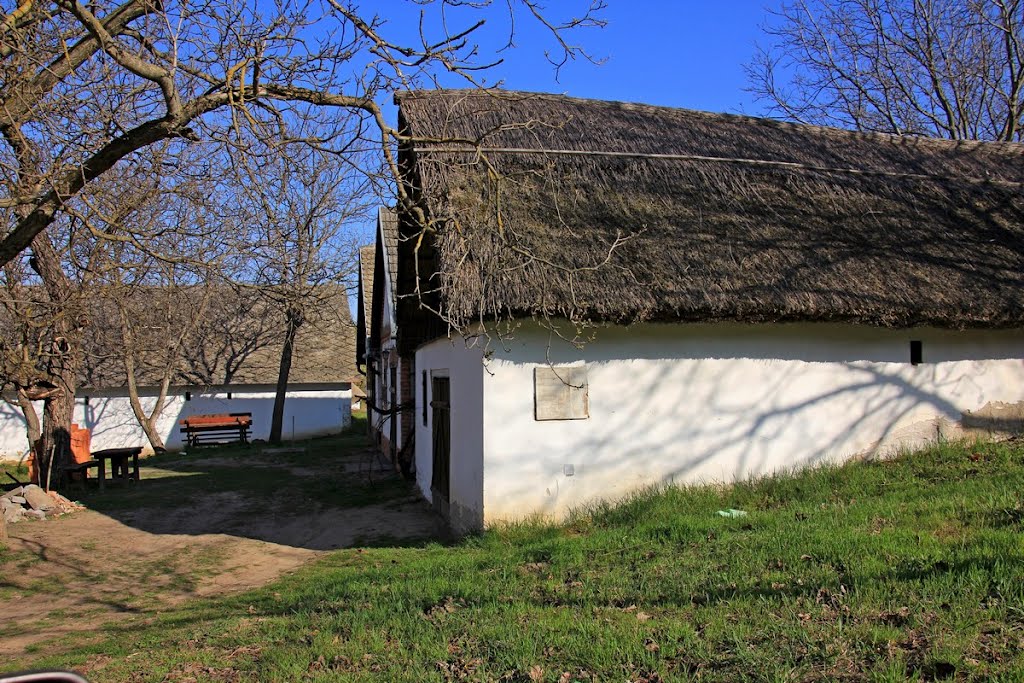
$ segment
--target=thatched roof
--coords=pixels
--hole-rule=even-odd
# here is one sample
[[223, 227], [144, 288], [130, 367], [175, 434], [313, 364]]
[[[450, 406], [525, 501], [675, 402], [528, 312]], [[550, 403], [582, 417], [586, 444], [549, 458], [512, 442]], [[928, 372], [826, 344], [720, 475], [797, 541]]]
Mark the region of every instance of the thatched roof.
[[368, 245], [359, 248], [356, 335], [356, 366], [364, 363], [366, 351], [366, 339], [369, 332], [372, 316], [372, 311], [375, 259], [375, 245]]
[[361, 312], [365, 320], [369, 321], [372, 309], [372, 303], [374, 272], [375, 245], [368, 245], [359, 248], [359, 270], [360, 300], [359, 304], [362, 308]]
[[397, 211], [392, 207], [381, 206], [378, 211], [378, 219], [380, 230], [380, 235], [383, 241], [384, 251], [388, 269], [389, 280], [392, 284], [391, 297], [391, 304], [393, 308], [396, 301], [396, 293], [393, 287], [397, 277], [397, 254], [399, 238]]
[[390, 326], [397, 307], [397, 297], [396, 280], [398, 273], [399, 229], [398, 215], [394, 207], [381, 206], [378, 210], [374, 265], [369, 332], [370, 354], [379, 350], [382, 339], [396, 332]]
[[442, 307], [456, 320], [471, 320], [476, 314], [543, 314], [619, 322], [648, 320], [841, 321], [887, 326], [996, 327], [1024, 325], [1024, 145], [1004, 143], [955, 142], [860, 133], [739, 116], [526, 93], [463, 91], [399, 93], [400, 123], [414, 139], [401, 150], [426, 213], [442, 225], [427, 261], [436, 269]]
[[[318, 294], [310, 299], [302, 324], [297, 333], [289, 378], [289, 385], [349, 382], [357, 374], [354, 362], [355, 352], [355, 328], [351, 319], [347, 290], [343, 287], [324, 285]], [[233, 379], [233, 383], [263, 384], [276, 383], [279, 370], [281, 349], [284, 337], [284, 316], [279, 314], [281, 319], [273, 321], [269, 342], [246, 359]]]
[[[203, 321], [186, 342], [183, 359], [172, 381], [176, 385], [211, 385], [276, 384], [285, 329], [283, 312], [254, 289], [222, 288], [217, 289], [203, 311]], [[289, 378], [289, 385], [348, 382], [355, 374], [355, 328], [351, 321], [346, 290], [342, 286], [324, 285], [309, 299], [303, 323], [298, 330]], [[92, 305], [93, 324], [89, 329], [86, 355], [81, 382], [83, 390], [121, 387], [126, 384], [120, 338], [105, 321], [114, 313], [98, 291]], [[177, 327], [198, 308], [199, 289], [174, 291], [175, 310], [170, 311], [169, 330], [152, 325], [153, 335], [138, 341], [141, 347], [157, 350], [150, 356], [143, 355], [136, 375], [141, 385], [153, 385], [159, 382], [161, 367], [146, 367], [146, 358], [162, 358], [160, 350], [167, 345], [166, 334], [177, 334]], [[151, 313], [149, 304], [160, 292], [134, 291], [135, 299], [130, 305], [142, 316]]]

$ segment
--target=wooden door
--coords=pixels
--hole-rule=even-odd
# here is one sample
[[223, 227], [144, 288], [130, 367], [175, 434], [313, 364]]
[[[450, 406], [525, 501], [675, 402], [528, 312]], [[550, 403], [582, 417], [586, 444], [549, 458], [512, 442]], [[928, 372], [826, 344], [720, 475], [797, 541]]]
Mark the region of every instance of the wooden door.
[[451, 467], [450, 448], [451, 439], [450, 430], [450, 386], [448, 377], [432, 377], [433, 398], [431, 402], [432, 414], [432, 479], [431, 488], [435, 502], [445, 513], [450, 497], [450, 471]]

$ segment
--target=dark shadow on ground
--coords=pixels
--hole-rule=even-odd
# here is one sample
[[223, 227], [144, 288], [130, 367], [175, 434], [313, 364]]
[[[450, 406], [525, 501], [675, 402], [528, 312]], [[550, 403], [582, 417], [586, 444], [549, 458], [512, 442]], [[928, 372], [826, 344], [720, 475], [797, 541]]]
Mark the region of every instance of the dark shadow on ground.
[[109, 482], [102, 492], [93, 480], [84, 488], [78, 482], [64, 490], [65, 495], [122, 524], [150, 533], [188, 535], [223, 534], [313, 550], [329, 550], [357, 545], [412, 545], [447, 539], [446, 526], [410, 484], [366, 444], [365, 435], [351, 434], [308, 440], [276, 449], [261, 445], [195, 448], [185, 454], [169, 453], [141, 460], [140, 482]]

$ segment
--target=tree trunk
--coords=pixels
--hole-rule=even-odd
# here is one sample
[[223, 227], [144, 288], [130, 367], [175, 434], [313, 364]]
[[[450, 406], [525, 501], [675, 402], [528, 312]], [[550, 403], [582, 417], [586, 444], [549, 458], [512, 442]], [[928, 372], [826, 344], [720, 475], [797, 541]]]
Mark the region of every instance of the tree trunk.
[[160, 435], [153, 424], [147, 420], [142, 426], [143, 429], [153, 449], [154, 453], [166, 453], [166, 447]]
[[[17, 403], [24, 417], [26, 424], [26, 434], [29, 453], [34, 452], [41, 437], [41, 427], [40, 418], [27, 391], [36, 378], [29, 374], [20, 375], [19, 377], [11, 382], [15, 385]], [[8, 263], [4, 268], [7, 281], [7, 285], [14, 303], [13, 309], [19, 317], [28, 316], [25, 304], [28, 298], [21, 274]], [[29, 339], [27, 335], [23, 340], [23, 360], [28, 364], [29, 357], [27, 349], [29, 345]]]
[[26, 422], [27, 436], [29, 451], [34, 450], [41, 436], [41, 425], [39, 417], [32, 402], [25, 393], [24, 389], [19, 387], [17, 393], [17, 400]]
[[74, 401], [81, 356], [81, 340], [82, 332], [78, 318], [68, 305], [73, 289], [63, 270], [61, 260], [44, 232], [32, 241], [33, 256], [30, 263], [41, 279], [54, 311], [48, 378], [58, 389], [57, 394], [45, 400], [41, 438], [36, 449], [36, 461], [41, 485], [61, 484], [57, 475], [60, 467], [71, 464], [70, 427], [73, 419]]
[[60, 372], [58, 384], [64, 389], [59, 395], [45, 401], [44, 409], [42, 437], [40, 441], [42, 454], [37, 456], [40, 484], [48, 490], [53, 486], [61, 486], [60, 473], [62, 467], [70, 465], [72, 460], [70, 429], [73, 418], [75, 382], [75, 372], [68, 370]]
[[3, 515], [0, 513], [0, 545], [3, 545], [8, 539], [7, 523]]
[[144, 418], [139, 422], [150, 443], [154, 453], [162, 453], [166, 452], [166, 447], [155, 425], [156, 419]]
[[119, 311], [121, 318], [121, 326], [122, 342], [124, 346], [124, 364], [130, 405], [138, 423], [143, 430], [155, 453], [165, 453], [166, 448], [161, 436], [156, 428], [156, 423], [162, 412], [165, 402], [170, 382], [168, 372], [162, 380], [160, 392], [151, 415], [147, 415], [142, 405], [138, 389], [134, 356], [135, 351], [133, 335], [128, 320], [129, 313], [123, 306], [119, 306]]
[[161, 415], [166, 398], [166, 389], [162, 390], [151, 416], [147, 415], [143, 407], [134, 381], [129, 385], [129, 398], [131, 407], [138, 422], [155, 453], [162, 453], [166, 451], [166, 447], [156, 426], [157, 421]]
[[281, 356], [269, 441], [275, 444], [281, 443], [285, 402], [294, 344], [299, 327], [303, 324], [303, 316], [301, 310], [293, 305], [289, 305], [286, 312], [286, 331]]

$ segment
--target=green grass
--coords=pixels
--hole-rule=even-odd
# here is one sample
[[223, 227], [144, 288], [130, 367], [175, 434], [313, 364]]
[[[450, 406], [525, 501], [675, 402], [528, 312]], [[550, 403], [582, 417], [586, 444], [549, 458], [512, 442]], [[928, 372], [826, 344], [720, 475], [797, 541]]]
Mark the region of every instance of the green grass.
[[6, 461], [0, 461], [0, 483], [7, 485], [14, 485], [14, 482], [7, 474], [13, 475], [18, 480], [24, 482], [28, 482], [28, 468], [26, 464], [15, 461]]
[[[304, 440], [285, 445], [300, 447], [302, 452], [262, 454], [259, 446], [232, 446], [204, 447], [185, 454], [171, 452], [142, 459], [141, 486], [112, 485], [102, 492], [92, 487], [83, 491], [78, 485], [73, 485], [64, 493], [91, 508], [103, 512], [129, 511], [140, 506], [175, 508], [214, 494], [244, 491], [256, 501], [252, 513], [260, 513], [268, 502], [279, 501], [292, 506], [299, 499], [305, 504], [335, 507], [355, 507], [406, 494], [408, 488], [403, 482], [392, 479], [377, 481], [343, 470], [339, 454], [366, 447], [365, 426], [362, 432], [351, 429], [344, 435]], [[288, 467], [316, 471], [319, 476], [293, 476], [288, 471]], [[321, 476], [325, 472], [333, 472], [332, 476]], [[277, 472], [268, 476], [268, 469]]]
[[[1010, 444], [945, 445], [890, 461], [858, 463], [722, 488], [669, 489], [580, 513], [565, 525], [522, 524], [492, 531], [454, 546], [378, 547], [341, 551], [263, 590], [217, 600], [194, 601], [143, 624], [114, 627], [108, 640], [58, 657], [40, 657], [32, 665], [76, 667], [102, 654], [101, 680], [405, 681], [491, 680], [604, 681], [1004, 680], [1024, 681], [1024, 447]], [[724, 508], [746, 509], [748, 516], [726, 520], [715, 513]]]
[[[17, 461], [6, 461], [0, 461], [0, 484], [9, 485], [15, 485], [13, 480], [6, 475], [10, 474], [20, 481], [28, 481], [28, 470], [27, 465], [18, 463]], [[0, 564], [10, 561], [14, 556], [4, 542], [0, 542]], [[0, 599], [3, 599], [8, 592], [8, 588], [0, 580]], [[3, 493], [6, 489], [0, 486], [0, 493]]]

